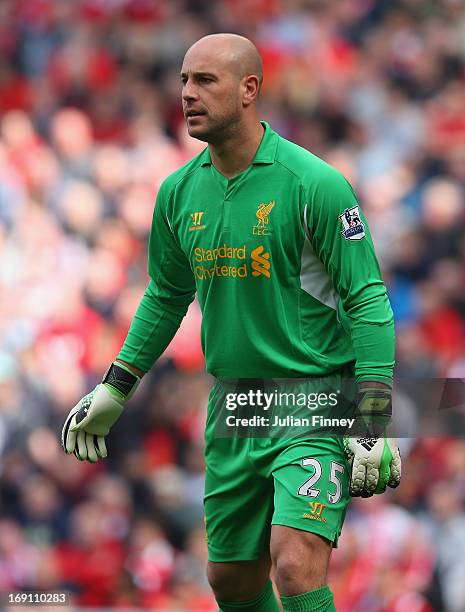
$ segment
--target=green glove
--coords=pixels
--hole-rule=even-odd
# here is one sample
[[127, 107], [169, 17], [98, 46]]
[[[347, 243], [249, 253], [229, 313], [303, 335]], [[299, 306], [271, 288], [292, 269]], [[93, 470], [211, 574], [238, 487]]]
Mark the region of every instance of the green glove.
[[401, 459], [396, 440], [386, 436], [387, 430], [392, 414], [392, 408], [391, 393], [389, 389], [370, 388], [361, 390], [359, 397], [356, 420], [349, 435], [345, 436], [343, 442], [346, 455], [349, 461], [351, 470], [350, 485], [350, 495], [355, 496], [369, 497], [376, 493], [381, 493], [385, 491], [387, 486], [394, 488], [399, 485], [401, 477]]
[[122, 364], [115, 362], [109, 367], [100, 384], [96, 386], [94, 390], [83, 398], [78, 403], [70, 412], [65, 422], [62, 432], [62, 447], [68, 455], [74, 453], [79, 460], [86, 460], [94, 463], [99, 459], [107, 456], [105, 437], [122, 412], [126, 402], [134, 393], [141, 379]]

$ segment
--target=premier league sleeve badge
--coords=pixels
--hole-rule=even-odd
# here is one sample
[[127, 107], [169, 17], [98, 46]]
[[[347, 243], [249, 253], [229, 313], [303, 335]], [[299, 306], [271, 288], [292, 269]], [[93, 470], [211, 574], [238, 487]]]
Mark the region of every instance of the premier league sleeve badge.
[[343, 225], [342, 234], [346, 240], [359, 240], [365, 237], [364, 225], [361, 220], [358, 206], [353, 206], [355, 207], [345, 209], [345, 210], [339, 217], [339, 218]]

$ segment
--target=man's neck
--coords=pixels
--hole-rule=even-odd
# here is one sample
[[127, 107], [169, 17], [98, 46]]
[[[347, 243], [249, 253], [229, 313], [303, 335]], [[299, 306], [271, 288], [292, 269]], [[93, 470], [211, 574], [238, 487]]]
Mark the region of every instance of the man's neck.
[[209, 148], [212, 162], [217, 170], [224, 176], [229, 179], [233, 178], [248, 168], [252, 162], [263, 137], [264, 129], [261, 123], [258, 121], [250, 127], [245, 125], [220, 144], [209, 143]]

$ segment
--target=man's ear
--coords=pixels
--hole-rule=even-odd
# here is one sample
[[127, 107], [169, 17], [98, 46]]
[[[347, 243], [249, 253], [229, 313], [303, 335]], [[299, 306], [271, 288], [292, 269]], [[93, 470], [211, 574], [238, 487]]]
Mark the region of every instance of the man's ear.
[[257, 99], [259, 91], [260, 86], [259, 79], [256, 75], [248, 75], [243, 78], [242, 89], [243, 89], [242, 102], [243, 106], [246, 107], [253, 103]]

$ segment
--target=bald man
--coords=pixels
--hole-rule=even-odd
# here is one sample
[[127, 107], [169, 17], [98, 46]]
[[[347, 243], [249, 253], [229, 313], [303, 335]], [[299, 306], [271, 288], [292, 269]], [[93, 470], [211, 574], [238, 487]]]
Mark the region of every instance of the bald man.
[[[328, 435], [310, 436], [310, 429], [281, 430], [281, 435], [269, 435], [270, 420], [260, 401], [269, 382], [281, 379], [307, 381], [343, 380], [343, 376], [354, 375], [359, 386], [358, 408], [366, 423], [371, 416], [387, 422], [391, 413], [390, 390], [394, 360], [394, 339], [392, 315], [366, 223], [350, 185], [333, 167], [280, 136], [258, 117], [257, 102], [263, 77], [260, 55], [250, 40], [230, 33], [203, 37], [186, 52], [181, 71], [183, 109], [189, 135], [209, 144], [201, 153], [165, 180], [158, 193], [148, 251], [150, 281], [119, 355], [97, 387], [71, 410], [63, 430], [63, 448], [83, 460], [95, 461], [106, 455], [105, 437], [142, 377], [166, 349], [196, 292], [203, 312], [202, 341], [208, 371], [217, 379], [210, 396], [206, 428], [205, 518], [209, 552], [208, 577], [221, 611], [277, 611], [279, 607], [269, 578], [272, 563], [283, 610], [316, 611], [334, 610], [333, 597], [326, 582], [330, 553], [340, 534], [350, 494], [368, 496], [399, 484], [400, 460], [396, 446], [384, 433], [362, 437]], [[261, 433], [233, 413], [238, 406], [255, 411]], [[275, 417], [283, 416], [276, 401], [272, 406]]]

